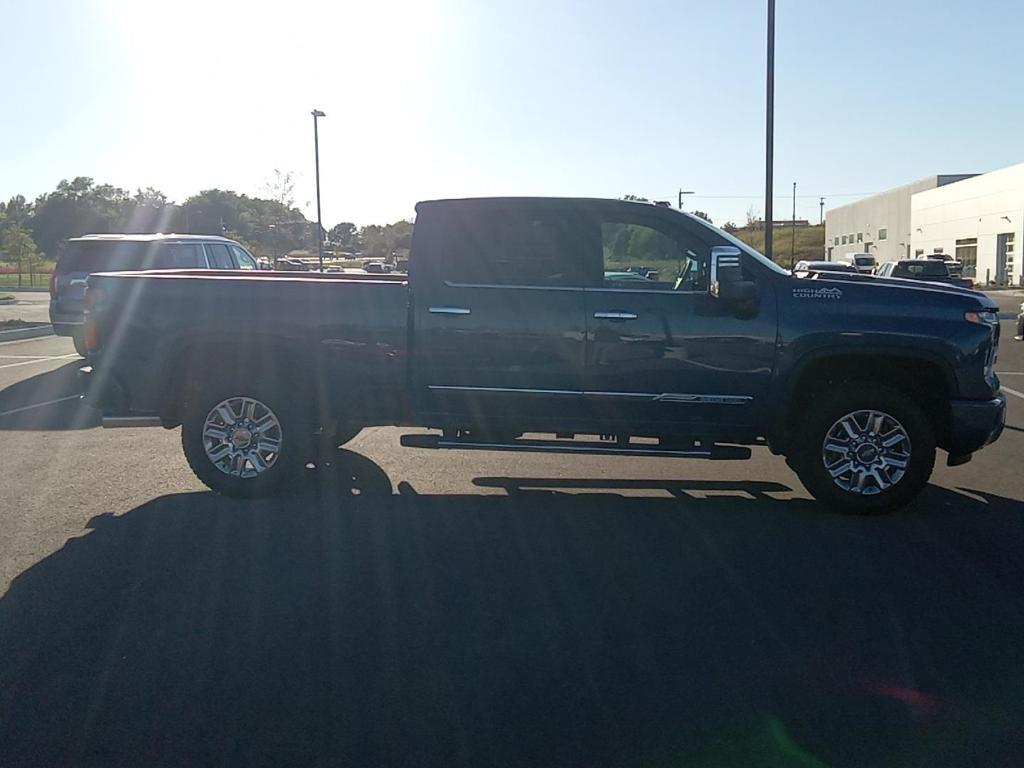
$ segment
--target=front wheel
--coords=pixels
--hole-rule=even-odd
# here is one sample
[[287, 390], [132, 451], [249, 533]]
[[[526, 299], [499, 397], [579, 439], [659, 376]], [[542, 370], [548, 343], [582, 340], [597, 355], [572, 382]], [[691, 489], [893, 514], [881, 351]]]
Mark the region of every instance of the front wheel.
[[72, 335], [72, 339], [75, 351], [78, 355], [84, 358], [88, 357], [88, 352], [83, 335], [77, 332]]
[[936, 450], [934, 431], [924, 411], [911, 399], [898, 391], [874, 384], [853, 382], [841, 385], [835, 392], [819, 396], [804, 415], [790, 461], [808, 491], [819, 501], [841, 511], [856, 514], [875, 514], [889, 512], [904, 506], [920, 493], [933, 471]]
[[187, 461], [198, 478], [212, 490], [227, 496], [249, 498], [268, 495], [279, 489], [300, 472], [308, 457], [313, 431], [294, 398], [281, 391], [262, 392], [260, 387], [241, 385], [215, 387], [194, 397], [182, 425], [182, 444]]

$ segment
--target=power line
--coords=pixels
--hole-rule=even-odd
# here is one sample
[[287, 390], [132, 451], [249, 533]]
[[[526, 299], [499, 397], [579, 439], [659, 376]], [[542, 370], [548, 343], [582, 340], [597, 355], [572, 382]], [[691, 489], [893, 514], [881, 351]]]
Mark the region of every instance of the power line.
[[[876, 194], [872, 192], [857, 192], [855, 193], [835, 193], [805, 194], [797, 195], [797, 199], [814, 199], [824, 197], [853, 197], [870, 196]], [[762, 199], [763, 195], [759, 194], [751, 195], [737, 195], [733, 194], [727, 195], [693, 194], [693, 199]], [[773, 199], [791, 199], [792, 195], [782, 194], [780, 195], [773, 195]], [[662, 199], [666, 197], [670, 198], [676, 194], [674, 191], [671, 195], [667, 195], [653, 196], [652, 199]]]

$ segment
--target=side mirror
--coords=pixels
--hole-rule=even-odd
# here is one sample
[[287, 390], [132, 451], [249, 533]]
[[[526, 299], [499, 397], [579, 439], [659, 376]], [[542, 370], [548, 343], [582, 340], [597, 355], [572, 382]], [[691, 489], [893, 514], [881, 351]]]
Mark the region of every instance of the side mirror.
[[752, 302], [756, 300], [758, 296], [756, 283], [752, 281], [738, 281], [734, 282], [720, 284], [719, 297], [722, 301], [732, 304], [744, 304]]
[[754, 316], [757, 312], [758, 302], [758, 290], [755, 281], [744, 280], [741, 265], [741, 251], [733, 246], [715, 246], [711, 252], [711, 270], [709, 292], [711, 296], [718, 299], [733, 308], [738, 317]]
[[710, 260], [710, 273], [709, 292], [712, 297], [726, 299], [722, 294], [722, 287], [731, 283], [741, 282], [742, 278], [740, 260], [741, 254], [740, 249], [734, 246], [715, 246], [711, 249]]

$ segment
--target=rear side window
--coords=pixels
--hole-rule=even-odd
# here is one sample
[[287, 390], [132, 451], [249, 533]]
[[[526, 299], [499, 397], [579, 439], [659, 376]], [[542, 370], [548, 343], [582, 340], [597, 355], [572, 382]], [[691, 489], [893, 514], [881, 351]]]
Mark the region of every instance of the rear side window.
[[446, 239], [448, 243], [446, 276], [451, 282], [469, 284], [535, 286], [581, 286], [585, 284], [585, 243], [596, 242], [596, 228], [565, 213], [548, 211], [466, 210], [454, 212], [449, 219]]
[[210, 268], [219, 269], [231, 270], [235, 268], [229, 251], [226, 245], [221, 243], [207, 243], [204, 244], [210, 264]]
[[899, 266], [897, 271], [901, 274], [909, 275], [917, 277], [948, 277], [948, 269], [944, 263], [932, 260], [921, 259], [918, 263], [906, 263]]
[[160, 245], [156, 252], [156, 258], [153, 266], [148, 268], [159, 269], [193, 269], [203, 265], [201, 252], [199, 244], [183, 243], [167, 243]]
[[257, 265], [255, 259], [240, 247], [232, 245], [230, 249], [237, 263], [237, 268], [243, 270], [257, 270]]
[[194, 244], [180, 243], [89, 241], [73, 241], [68, 243], [56, 266], [56, 272], [60, 275], [76, 273], [87, 274], [95, 272], [182, 268], [193, 268], [202, 265], [200, 247]]

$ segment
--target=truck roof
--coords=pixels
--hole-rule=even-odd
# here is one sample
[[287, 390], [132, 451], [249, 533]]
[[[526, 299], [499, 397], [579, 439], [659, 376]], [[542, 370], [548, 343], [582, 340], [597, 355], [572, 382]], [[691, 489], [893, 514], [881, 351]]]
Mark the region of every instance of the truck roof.
[[100, 234], [88, 234], [77, 237], [69, 238], [67, 242], [96, 241], [121, 242], [149, 242], [167, 240], [189, 240], [218, 241], [228, 243], [235, 243], [236, 241], [221, 236], [213, 235], [181, 234], [167, 233], [104, 233]]
[[660, 209], [664, 207], [659, 205], [652, 201], [639, 201], [608, 198], [572, 197], [540, 196], [502, 196], [497, 197], [476, 197], [431, 199], [418, 202], [415, 207], [418, 213], [422, 207], [431, 207], [437, 205], [506, 205], [510, 206], [544, 204], [562, 205], [580, 203], [615, 205], [633, 205]]

